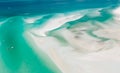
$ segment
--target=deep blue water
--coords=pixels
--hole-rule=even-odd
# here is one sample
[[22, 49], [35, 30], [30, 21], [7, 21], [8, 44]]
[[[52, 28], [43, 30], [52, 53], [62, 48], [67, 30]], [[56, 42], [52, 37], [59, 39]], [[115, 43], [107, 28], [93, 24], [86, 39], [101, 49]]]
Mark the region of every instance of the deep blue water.
[[115, 5], [119, 3], [119, 0], [0, 0], [0, 15], [10, 15], [8, 16], [17, 15], [22, 15], [20, 14], [24, 15], [35, 14], [39, 14], [54, 13], [65, 12], [67, 11], [76, 10], [88, 8], [95, 8], [102, 7], [111, 6]]

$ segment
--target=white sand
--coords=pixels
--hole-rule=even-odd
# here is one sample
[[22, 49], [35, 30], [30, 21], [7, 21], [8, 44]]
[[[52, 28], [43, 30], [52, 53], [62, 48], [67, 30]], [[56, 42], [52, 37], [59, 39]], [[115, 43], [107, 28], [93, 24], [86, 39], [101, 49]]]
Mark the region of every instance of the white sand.
[[[50, 30], [52, 30], [64, 24], [66, 22], [71, 21], [73, 20], [68, 20], [64, 21], [64, 20], [70, 18], [64, 18], [56, 21], [54, 20], [49, 20], [53, 22], [49, 23], [49, 21], [44, 28], [40, 29], [33, 29], [27, 32], [30, 34], [27, 34], [33, 38], [33, 42], [35, 42], [36, 46], [40, 48], [34, 49], [38, 52], [41, 50], [48, 54], [49, 56], [62, 72], [63, 73], [120, 73], [120, 35], [120, 21], [115, 19], [119, 16], [115, 15], [115, 18], [109, 20], [107, 22], [103, 23], [95, 22], [103, 28], [96, 31], [94, 31], [94, 34], [102, 37], [109, 38], [110, 40], [103, 42], [97, 39], [92, 37], [85, 32], [86, 31], [81, 31], [82, 35], [80, 35], [80, 38], [75, 38], [75, 34], [71, 31], [67, 29], [63, 29], [58, 32], [58, 34], [67, 41], [67, 44], [63, 45], [59, 40], [54, 37], [50, 36], [51, 37], [46, 36], [45, 33]], [[115, 10], [113, 13], [113, 14], [117, 14], [119, 10]], [[35, 36], [33, 35], [29, 32], [31, 32], [39, 36]], [[110, 26], [108, 26], [104, 24], [108, 24]], [[106, 26], [104, 26], [100, 25], [102, 24]], [[40, 36], [44, 36], [45, 37], [40, 37]], [[89, 21], [88, 23], [90, 23]], [[65, 22], [62, 22], [63, 21]], [[86, 23], [87, 25], [87, 22]]]

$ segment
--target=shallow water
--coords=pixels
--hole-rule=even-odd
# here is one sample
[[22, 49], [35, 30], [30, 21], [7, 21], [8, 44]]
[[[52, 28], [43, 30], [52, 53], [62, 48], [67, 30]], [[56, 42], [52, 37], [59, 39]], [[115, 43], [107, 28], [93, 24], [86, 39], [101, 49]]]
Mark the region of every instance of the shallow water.
[[91, 1], [93, 0], [70, 0], [72, 1], [66, 0], [48, 0], [50, 1], [44, 0], [17, 0], [19, 1], [13, 0], [9, 0], [3, 1], [1, 0], [0, 3], [0, 59], [0, 73], [118, 73], [120, 72], [119, 68], [120, 64], [119, 54], [120, 42], [119, 38], [120, 36], [119, 31], [120, 25], [120, 10], [119, 1], [117, 0], [100, 0], [102, 1], [97, 0]]

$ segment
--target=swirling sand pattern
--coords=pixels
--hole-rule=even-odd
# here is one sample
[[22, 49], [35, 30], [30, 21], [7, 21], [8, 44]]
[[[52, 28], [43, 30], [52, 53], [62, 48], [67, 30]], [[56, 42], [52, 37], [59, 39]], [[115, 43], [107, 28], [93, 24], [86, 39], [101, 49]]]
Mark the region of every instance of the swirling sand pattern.
[[[119, 47], [120, 49], [120, 33], [119, 35], [120, 29], [119, 31], [120, 25], [120, 9], [119, 5], [115, 5], [117, 1], [113, 2], [114, 4], [112, 5], [107, 4], [106, 0], [104, 1], [100, 1], [101, 4], [95, 7], [96, 6], [91, 4], [93, 3], [90, 1], [90, 6], [89, 4], [87, 8], [84, 4], [87, 3], [83, 1], [81, 5], [79, 7], [79, 3], [73, 0], [72, 2], [66, 1], [62, 5], [61, 7], [61, 3], [57, 4], [53, 3], [45, 7], [43, 3], [42, 9], [38, 10], [36, 8], [41, 6], [41, 5], [36, 4], [42, 1], [35, 1], [34, 3], [33, 0], [29, 2], [23, 2], [28, 4], [28, 6], [27, 6], [21, 3], [23, 1], [15, 1], [7, 6], [1, 4], [10, 2], [9, 0], [7, 1], [1, 1], [0, 4], [1, 5], [0, 9], [3, 8], [3, 11], [0, 12], [1, 15], [0, 24], [0, 73], [120, 73], [119, 66], [120, 68], [120, 61], [119, 57], [120, 53]], [[73, 3], [78, 3], [72, 7], [69, 6]], [[83, 3], [84, 7], [82, 9], [80, 8]], [[110, 6], [105, 7], [104, 8], [105, 4]], [[94, 0], [98, 3], [96, 5], [100, 2], [96, 0]], [[15, 7], [15, 3], [19, 5]], [[46, 0], [42, 2], [45, 3], [47, 1]], [[52, 1], [48, 1], [49, 4]], [[30, 5], [32, 4], [33, 1], [34, 5]], [[65, 7], [67, 9], [62, 9]], [[86, 1], [89, 3], [89, 0]], [[102, 3], [103, 6], [101, 6]], [[68, 2], [67, 4], [65, 3]], [[5, 9], [8, 8], [7, 10]]]
[[31, 34], [32, 32], [32, 36], [38, 45], [38, 46], [42, 48], [42, 50], [46, 52], [53, 60], [56, 65], [60, 68], [63, 73], [75, 73], [73, 72], [80, 73], [118, 73], [120, 72], [119, 68], [120, 64], [119, 60], [120, 48], [119, 50], [120, 44], [119, 38], [120, 36], [119, 32], [120, 24], [119, 26], [120, 21], [119, 17], [120, 15], [119, 10], [120, 12], [120, 7], [113, 8], [109, 7], [105, 8], [101, 8], [93, 9], [82, 10], [74, 12], [61, 14], [57, 14], [43, 24], [46, 25], [38, 28], [35, 28], [29, 31]]

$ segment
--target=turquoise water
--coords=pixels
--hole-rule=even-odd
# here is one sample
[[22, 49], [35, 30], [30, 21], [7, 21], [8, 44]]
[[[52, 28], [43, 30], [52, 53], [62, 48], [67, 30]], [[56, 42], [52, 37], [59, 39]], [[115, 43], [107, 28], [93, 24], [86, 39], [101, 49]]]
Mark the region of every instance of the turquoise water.
[[[22, 17], [20, 16], [16, 16], [14, 17], [8, 18], [0, 27], [0, 73], [54, 73], [58, 72], [58, 73], [60, 72], [55, 65], [44, 53], [40, 52], [38, 53], [41, 53], [42, 58], [40, 58], [37, 55], [34, 51], [32, 46], [27, 42], [23, 35], [24, 31], [24, 24], [25, 24]], [[53, 68], [50, 68], [50, 66], [51, 64]], [[44, 59], [43, 58], [44, 57], [46, 57], [46, 59]], [[45, 62], [44, 60], [45, 60], [47, 61]]]
[[[97, 21], [103, 23], [108, 20], [114, 17], [114, 16], [111, 12], [111, 11], [119, 6], [119, 1], [117, 0], [71, 0], [5, 0], [1, 0], [0, 3], [0, 28], [0, 73], [60, 73], [62, 72], [55, 64], [46, 53], [42, 52], [44, 51], [39, 52], [40, 54], [39, 56], [34, 50], [34, 46], [30, 44], [32, 43], [27, 41], [24, 35], [27, 30], [29, 29], [38, 28], [40, 29], [44, 27], [50, 20], [53, 21], [57, 18], [60, 18], [62, 13], [64, 18], [65, 17], [69, 16], [70, 14], [75, 15], [77, 11], [82, 17], [74, 20], [69, 20], [64, 23], [60, 23], [64, 25], [62, 25], [59, 27], [57, 27], [46, 34], [48, 36], [54, 36], [60, 40], [60, 41], [67, 42], [65, 39], [59, 36], [58, 32], [55, 32], [58, 30], [62, 28], [66, 28], [70, 30], [71, 29], [77, 26], [78, 23], [88, 22], [88, 21], [92, 20], [93, 22], [92, 26], [97, 26], [93, 29], [89, 29], [85, 32], [92, 36], [96, 38], [100, 39], [103, 41], [109, 40], [109, 38], [100, 37], [96, 35], [93, 34], [94, 30], [96, 30], [100, 28], [101, 27], [94, 22], [95, 21]], [[35, 16], [39, 16], [42, 18], [39, 18], [33, 22], [31, 23], [26, 23], [28, 22], [24, 21], [32, 17], [37, 17]], [[103, 8], [102, 10], [98, 10], [99, 13], [100, 11], [100, 15], [93, 16], [95, 15], [89, 15], [97, 9], [98, 8]], [[83, 24], [79, 24], [79, 26], [85, 25]], [[83, 10], [86, 9], [86, 11], [80, 11]], [[92, 10], [88, 10], [90, 9], [94, 9]]]

